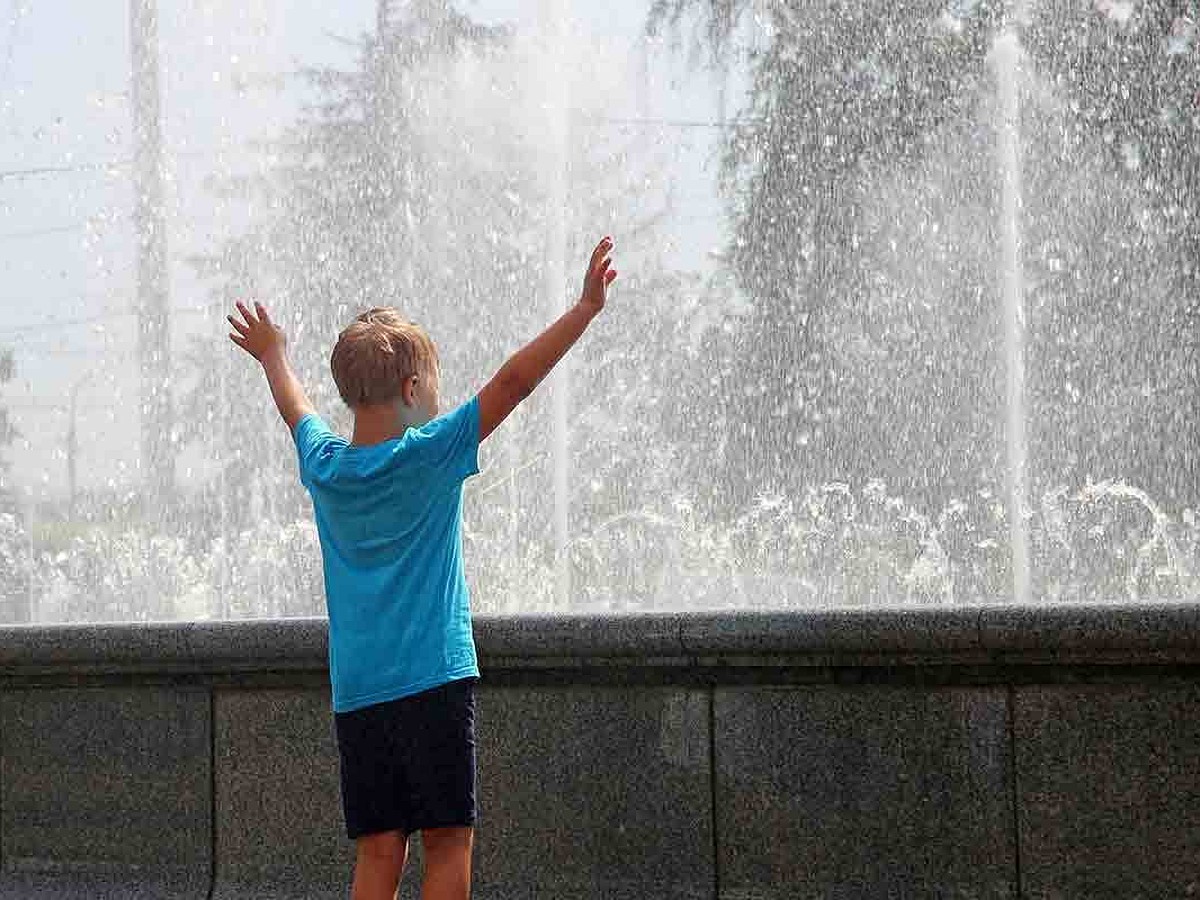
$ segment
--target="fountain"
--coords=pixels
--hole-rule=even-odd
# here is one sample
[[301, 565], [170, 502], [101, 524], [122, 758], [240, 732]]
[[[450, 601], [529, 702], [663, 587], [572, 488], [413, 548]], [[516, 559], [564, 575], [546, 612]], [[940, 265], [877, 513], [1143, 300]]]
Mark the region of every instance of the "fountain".
[[[824, 245], [846, 266], [826, 297], [827, 358], [833, 403], [867, 385], [874, 407], [855, 407], [831, 425], [849, 435], [834, 466], [893, 464], [886, 472], [793, 480], [715, 516], [697, 487], [728, 444], [766, 438], [743, 426], [750, 406], [787, 397], [804, 348], [752, 333], [735, 375], [767, 356], [749, 395], [726, 393], [703, 339], [734, 344], [720, 294], [645, 255], [629, 295], [579, 355], [569, 355], [545, 388], [552, 427], [502, 436], [536, 460], [496, 452], [473, 487], [472, 502], [507, 484], [513, 507], [476, 501], [464, 529], [486, 685], [477, 894], [492, 896], [642, 897], [844, 895], [1186, 896], [1194, 893], [1200, 644], [1196, 605], [1200, 520], [1122, 482], [1055, 485], [1105, 468], [1044, 441], [1050, 361], [1076, 364], [1096, 406], [1052, 410], [1082, 444], [1104, 429], [1125, 435], [1124, 406], [1187, 406], [1150, 377], [1110, 391], [1111, 346], [1140, 339], [1145, 370], [1186, 367], [1173, 350], [1181, 324], [1161, 301], [1197, 283], [1147, 289], [1166, 253], [1137, 267], [1111, 245], [1170, 247], [1172, 208], [1142, 203], [1166, 121], [1197, 106], [1142, 103], [1160, 131], [1135, 116], [1069, 135], [1056, 115], [1083, 103], [1055, 78], [1022, 3], [1012, 2], [999, 37], [978, 0], [952, 0], [930, 39], [927, 9], [901, 4], [751, 4], [787, 36], [781, 77], [769, 85], [769, 126], [785, 132], [772, 160], [771, 231], [748, 234], [775, 276], [796, 274], [793, 239], [811, 206], [791, 163], [825, 154], [826, 176], [852, 182], [827, 219], [849, 238]], [[327, 631], [311, 512], [298, 501], [287, 441], [254, 373], [225, 367], [205, 335], [201, 426], [232, 487], [189, 496], [190, 532], [109, 514], [118, 496], [74, 489], [114, 446], [81, 421], [90, 458], [75, 466], [76, 386], [71, 389], [67, 512], [36, 503], [24, 524], [0, 505], [0, 594], [27, 589], [41, 611], [75, 626], [0, 628], [4, 854], [0, 897], [113, 895], [222, 897], [345, 894], [346, 838], [336, 819], [338, 757], [330, 737]], [[422, 248], [405, 259], [406, 301], [426, 303], [451, 352], [489, 356], [528, 320], [556, 318], [578, 284], [574, 226], [595, 184], [585, 150], [628, 173], [631, 154], [572, 138], [572, 124], [591, 129], [595, 83], [568, 88], [569, 67], [594, 74], [564, 0], [540, 0], [539, 55], [447, 54], [413, 77], [393, 125], [420, 164], [392, 181], [351, 114], [304, 133], [325, 151], [297, 180], [324, 202], [281, 206], [275, 238], [244, 248], [282, 294], [300, 294], [310, 349], [335, 305], [373, 292], [361, 246]], [[1094, 0], [1080, 29], [1049, 34], [1054, 51], [1074, 38], [1097, 54], [1128, 36], [1149, 4]], [[739, 473], [756, 487], [804, 453], [786, 422], [766, 466]], [[1140, 88], [1191, 47], [1194, 22], [1181, 20]], [[82, 620], [216, 617], [259, 621], [81, 625]], [[982, 488], [947, 462], [981, 445]], [[909, 497], [886, 479], [929, 472], [929, 495]], [[627, 228], [627, 196], [660, 186], [648, 177], [611, 203], [611, 218]], [[354, 213], [289, 244], [325, 207]], [[553, 457], [523, 496], [512, 474], [544, 460]], [[41, 52], [58, 79], [83, 69]], [[822, 88], [817, 115], [787, 117]], [[1134, 292], [1093, 290], [1099, 281], [1137, 281]], [[720, 122], [676, 117], [671, 127], [725, 128]], [[1183, 457], [1168, 444], [1153, 461], [1165, 469]], [[693, 238], [677, 219], [663, 244]], [[551, 527], [543, 528], [546, 487], [553, 487]], [[568, 413], [587, 437], [571, 447]], [[291, 5], [295, 20], [322, 5]], [[647, 225], [637, 247], [662, 237]]]
[[[342, 118], [286, 111], [270, 82], [283, 63], [256, 58], [269, 33], [202, 53], [203, 66], [176, 65], [164, 87], [164, 150], [170, 158], [165, 229], [124, 206], [147, 151], [55, 157], [53, 140], [27, 142], [44, 155], [10, 161], [8, 241], [71, 230], [71, 215], [35, 222], [40, 198], [17, 191], [35, 172], [86, 185], [73, 200], [83, 210], [97, 172], [119, 187], [123, 220], [92, 215], [83, 246], [97, 256], [72, 290], [133, 297], [137, 240], [172, 238], [172, 308], [176, 423], [198, 425], [178, 463], [176, 515], [159, 528], [129, 498], [118, 452], [133, 422], [114, 418], [108, 431], [81, 396], [78, 461], [70, 431], [36, 408], [13, 416], [28, 448], [13, 464], [31, 508], [13, 520], [0, 551], [19, 561], [29, 607], [69, 616], [239, 617], [263, 593], [296, 600], [296, 611], [320, 615], [319, 561], [285, 439], [261, 390], [244, 403], [243, 362], [213, 361], [212, 334], [187, 315], [250, 283], [290, 304], [309, 388], [325, 384], [328, 334], [390, 278], [454, 354], [447, 399], [562, 312], [579, 284], [579, 242], [598, 220], [627, 230], [662, 192], [705, 190], [709, 226], [716, 188], [693, 166], [650, 163], [684, 129], [740, 151], [747, 162], [731, 197], [731, 217], [760, 210], [769, 228], [737, 234], [749, 248], [715, 254], [720, 279], [669, 261], [708, 239], [679, 209], [651, 210], [631, 249], [629, 297], [550, 377], [528, 407], [539, 434], [509, 428], [476, 484], [467, 522], [478, 612], [972, 603], [1187, 594], [1200, 552], [1200, 527], [1183, 490], [1172, 496], [1097, 461], [1095, 434], [1116, 447], [1154, 414], [1165, 423], [1154, 439], [1186, 436], [1182, 390], [1167, 396], [1159, 371], [1183, 367], [1171, 330], [1186, 267], [1170, 265], [1187, 226], [1181, 205], [1144, 202], [1191, 159], [1163, 136], [1186, 136], [1193, 94], [1173, 96], [1152, 60], [1189, 74], [1195, 23], [1182, 14], [1162, 44], [1128, 66], [1130, 85], [1163, 102], [1146, 115], [1096, 124], [1103, 91], [1086, 91], [1142, 27], [1140, 6], [1094, 3], [1082, 11], [1010, 2], [997, 34], [993, 4], [954, 0], [940, 13], [892, 8], [884, 20], [852, 4], [803, 17], [762, 7], [772, 26], [757, 36], [778, 68], [749, 88], [746, 70], [732, 72], [729, 122], [716, 95], [696, 104], [653, 69], [664, 61], [638, 31], [637, 85], [620, 82], [631, 35], [563, 0], [526, 5], [484, 40], [464, 25], [443, 45], [422, 41], [445, 26], [438, 4], [394, 4], [396, 19], [415, 23], [380, 109], [401, 153], [372, 155], [346, 85], [374, 84], [346, 58], [353, 83], [328, 70], [313, 92]], [[78, 325], [115, 319], [103, 349], [74, 332], [45, 349], [70, 359], [103, 354], [113, 369], [157, 380], [125, 306], [80, 309]], [[821, 319], [801, 333], [768, 306], [806, 254], [837, 262]], [[45, 321], [13, 316], [9, 342], [46, 404], [73, 398], [33, 363], [41, 341], [76, 314], [45, 295]], [[14, 298], [34, 297], [58, 264], [49, 249], [10, 256]], [[256, 123], [229, 127], [216, 158], [194, 137], [211, 123], [181, 100], [193, 96]], [[198, 8], [164, 17], [163, 47], [174, 59], [197, 31]], [[257, 118], [286, 124], [318, 150], [296, 171], [286, 142], [257, 129]], [[203, 177], [234, 178], [276, 181], [267, 203], [238, 182], [211, 208]], [[1146, 370], [1111, 391], [1111, 348], [1128, 334], [1142, 339], [1118, 365]], [[215, 35], [245, 33], [231, 3], [204, 11]], [[845, 228], [826, 256], [793, 238], [811, 228]], [[1105, 285], [1110, 275], [1158, 278], [1148, 298]], [[788, 407], [789, 367], [814, 377], [801, 410]], [[47, 103], [18, 101], [9, 115], [32, 131]], [[1188, 473], [1181, 441], [1165, 441], [1161, 467]], [[1107, 508], [1119, 501], [1153, 526], [1140, 533]], [[1094, 320], [1102, 302], [1132, 317], [1115, 329]], [[114, 381], [112, 410], [137, 411], [132, 390]], [[180, 258], [202, 253], [220, 274], [194, 274]], [[130, 262], [128, 278], [100, 290], [112, 262]], [[705, 505], [734, 484], [746, 494], [715, 510]], [[759, 409], [772, 409], [777, 429], [746, 427]], [[261, 547], [257, 567], [240, 565], [236, 546]], [[111, 80], [126, 89], [130, 66], [123, 50]], [[1089, 46], [1055, 69], [1054, 47]], [[231, 148], [252, 137], [269, 145], [239, 157]], [[765, 451], [737, 471], [737, 446]], [[1118, 487], [1078, 489], [1095, 472]], [[810, 223], [827, 185], [842, 185]], [[761, 284], [736, 266], [754, 258]], [[244, 225], [254, 240], [225, 248]], [[48, 20], [37, 42], [60, 40]], [[1048, 384], [1071, 366], [1079, 378]]]

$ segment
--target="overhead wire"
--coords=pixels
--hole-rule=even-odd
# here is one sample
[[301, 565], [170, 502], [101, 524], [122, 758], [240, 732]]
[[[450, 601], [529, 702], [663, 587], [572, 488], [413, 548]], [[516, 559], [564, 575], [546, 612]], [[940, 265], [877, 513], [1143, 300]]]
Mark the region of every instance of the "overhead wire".
[[[117, 159], [62, 165], [37, 166], [15, 169], [0, 170], [0, 181], [92, 172], [104, 172], [133, 167], [134, 159]], [[211, 148], [195, 150], [172, 150], [168, 148], [164, 150], [164, 159], [181, 158], [185, 159], [212, 158], [228, 155], [230, 152], [253, 147], [252, 144], [239, 143], [226, 147]]]

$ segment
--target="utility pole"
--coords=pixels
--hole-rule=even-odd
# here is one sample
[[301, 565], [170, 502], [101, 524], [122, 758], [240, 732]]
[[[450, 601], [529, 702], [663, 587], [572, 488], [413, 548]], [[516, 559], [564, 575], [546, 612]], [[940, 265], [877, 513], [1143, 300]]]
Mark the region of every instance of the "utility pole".
[[138, 324], [137, 356], [140, 374], [141, 456], [145, 492], [150, 508], [164, 509], [174, 489], [174, 457], [171, 437], [173, 422], [170, 381], [169, 288], [164, 197], [158, 46], [157, 0], [130, 0], [134, 182], [134, 216], [137, 245], [137, 296], [136, 309]]

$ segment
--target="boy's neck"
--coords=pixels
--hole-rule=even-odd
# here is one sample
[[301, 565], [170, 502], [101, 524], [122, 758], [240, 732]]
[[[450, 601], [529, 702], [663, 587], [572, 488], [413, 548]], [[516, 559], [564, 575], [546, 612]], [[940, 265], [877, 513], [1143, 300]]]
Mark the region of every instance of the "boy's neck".
[[382, 443], [388, 440], [402, 437], [408, 428], [423, 425], [424, 421], [416, 421], [420, 416], [419, 411], [410, 408], [401, 403], [353, 407], [354, 425], [351, 443], [356, 446], [367, 446]]

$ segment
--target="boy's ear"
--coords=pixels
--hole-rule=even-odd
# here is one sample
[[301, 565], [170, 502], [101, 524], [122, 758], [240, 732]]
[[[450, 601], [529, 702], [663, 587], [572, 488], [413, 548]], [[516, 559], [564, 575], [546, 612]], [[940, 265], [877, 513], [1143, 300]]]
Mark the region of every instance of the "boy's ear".
[[417, 405], [416, 391], [417, 376], [413, 375], [404, 379], [401, 388], [401, 399], [405, 405], [411, 407]]

